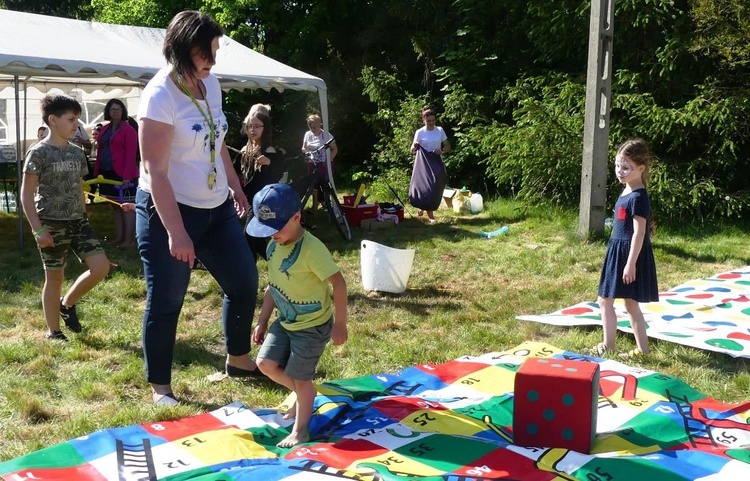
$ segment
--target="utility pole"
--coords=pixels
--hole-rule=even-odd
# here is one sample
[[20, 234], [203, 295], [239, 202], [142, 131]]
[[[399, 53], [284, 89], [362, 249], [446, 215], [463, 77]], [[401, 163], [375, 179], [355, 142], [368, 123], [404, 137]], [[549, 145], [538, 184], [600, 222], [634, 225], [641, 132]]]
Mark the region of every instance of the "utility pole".
[[604, 227], [608, 161], [609, 123], [611, 96], [612, 50], [615, 0], [592, 0], [591, 5], [587, 75], [586, 103], [584, 131], [580, 201], [579, 212], [579, 234], [584, 238], [593, 233], [604, 234]]

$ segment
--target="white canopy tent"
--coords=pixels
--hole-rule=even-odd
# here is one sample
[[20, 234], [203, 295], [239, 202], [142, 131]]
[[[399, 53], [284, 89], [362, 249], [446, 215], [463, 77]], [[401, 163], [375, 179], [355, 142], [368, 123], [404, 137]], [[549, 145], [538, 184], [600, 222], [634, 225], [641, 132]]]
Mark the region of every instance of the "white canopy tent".
[[[14, 99], [6, 103], [8, 116], [15, 117], [15, 125], [10, 121], [6, 127], [14, 132], [16, 156], [19, 186], [22, 157], [21, 118], [27, 115], [25, 105], [21, 101], [21, 92], [27, 95], [30, 87], [40, 92], [46, 92], [53, 88], [109, 97], [133, 96], [166, 63], [161, 51], [165, 33], [164, 29], [109, 24], [68, 19], [4, 10], [0, 10], [0, 98], [13, 93]], [[224, 90], [262, 89], [283, 91], [287, 89], [318, 92], [324, 128], [328, 128], [327, 86], [323, 80], [269, 58], [242, 45], [228, 37], [222, 37], [213, 72], [219, 79]], [[22, 243], [21, 216], [19, 211], [19, 242]], [[33, 112], [38, 111], [38, 103], [33, 102]]]

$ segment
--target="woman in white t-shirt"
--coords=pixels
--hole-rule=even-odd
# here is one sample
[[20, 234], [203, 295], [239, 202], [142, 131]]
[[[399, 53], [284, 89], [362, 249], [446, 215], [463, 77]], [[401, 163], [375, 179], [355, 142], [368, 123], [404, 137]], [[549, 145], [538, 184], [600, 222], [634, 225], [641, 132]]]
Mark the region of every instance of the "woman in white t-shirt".
[[191, 270], [197, 259], [213, 276], [224, 293], [222, 317], [227, 355], [225, 370], [230, 377], [255, 377], [261, 374], [250, 357], [251, 327], [258, 285], [257, 270], [238, 219], [250, 209], [223, 139], [229, 127], [222, 108], [222, 94], [218, 80], [211, 72], [223, 30], [212, 18], [198, 11], [184, 11], [174, 16], [167, 29], [162, 50], [169, 66], [159, 71], [144, 89], [139, 106], [139, 132], [141, 152], [140, 181], [136, 197], [136, 232], [147, 288], [146, 306], [143, 318], [143, 345], [147, 379], [152, 387], [154, 403], [172, 405], [178, 402], [171, 388], [171, 371], [178, 318], [188, 286]]
[[[303, 154], [312, 153], [312, 158], [306, 158], [307, 174], [317, 179], [326, 180], [330, 180], [328, 175], [327, 156], [325, 150], [318, 150], [327, 142], [333, 140], [330, 146], [331, 171], [335, 173], [335, 170], [333, 162], [339, 152], [333, 135], [329, 132], [324, 131], [321, 117], [316, 114], [311, 114], [306, 120], [309, 130], [304, 134], [301, 150]], [[320, 189], [316, 189], [313, 193], [313, 197], [312, 210], [314, 215], [317, 215]]]
[[[445, 174], [445, 167], [442, 161], [442, 155], [446, 153], [450, 152], [450, 144], [447, 139], [447, 136], [442, 127], [436, 126], [436, 115], [432, 108], [427, 107], [422, 110], [422, 118], [424, 126], [416, 131], [411, 148], [411, 153], [415, 155], [420, 147], [425, 151], [436, 156], [442, 169], [442, 174]], [[415, 171], [412, 176], [412, 185], [410, 188], [410, 197], [412, 192], [415, 188], [415, 181], [420, 180], [429, 179], [431, 185], [423, 186], [419, 186], [418, 189], [432, 189], [439, 188], [439, 195], [429, 196], [437, 198], [438, 206], [442, 196], [442, 192], [444, 185], [442, 187], [434, 185], [435, 176], [422, 176], [418, 180], [416, 176], [419, 166], [415, 164]], [[427, 209], [418, 208], [418, 216], [422, 216], [426, 210], [429, 223], [434, 224], [436, 221], [434, 217], [434, 209], [426, 208]], [[444, 178], [445, 176], [436, 175], [439, 178]]]

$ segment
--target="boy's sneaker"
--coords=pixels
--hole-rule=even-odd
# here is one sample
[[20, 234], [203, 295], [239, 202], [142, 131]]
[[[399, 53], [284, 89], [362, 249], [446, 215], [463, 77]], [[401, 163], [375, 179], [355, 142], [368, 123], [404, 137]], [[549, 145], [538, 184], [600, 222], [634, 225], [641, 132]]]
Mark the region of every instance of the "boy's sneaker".
[[47, 333], [46, 338], [50, 340], [54, 340], [66, 342], [68, 341], [67, 337], [60, 331], [52, 331]]
[[60, 304], [60, 315], [65, 324], [72, 332], [79, 333], [82, 331], [82, 327], [79, 321], [75, 305], [68, 307], [64, 306], [61, 297]]

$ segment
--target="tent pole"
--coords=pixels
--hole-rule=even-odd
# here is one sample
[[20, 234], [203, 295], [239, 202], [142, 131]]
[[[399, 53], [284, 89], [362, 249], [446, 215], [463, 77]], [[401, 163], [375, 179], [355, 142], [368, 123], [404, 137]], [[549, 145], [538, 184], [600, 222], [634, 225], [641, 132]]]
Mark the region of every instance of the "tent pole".
[[27, 149], [27, 144], [26, 133], [28, 132], [27, 127], [28, 120], [27, 119], [27, 98], [28, 76], [24, 81], [24, 100], [23, 104], [24, 116], [24, 124], [23, 129], [24, 135], [22, 148], [22, 152], [26, 153]]
[[21, 160], [22, 156], [20, 133], [19, 79], [18, 75], [14, 75], [15, 99], [16, 131], [16, 157], [17, 171], [16, 198], [17, 228], [18, 235], [19, 249], [23, 249], [23, 221], [21, 197], [21, 180], [22, 164]]
[[[323, 125], [323, 129], [330, 134], [329, 130], [327, 96], [327, 90], [318, 88], [319, 99], [321, 107], [321, 114]], [[336, 189], [333, 177], [330, 153], [330, 149], [325, 149], [326, 161], [329, 180], [335, 194]]]

